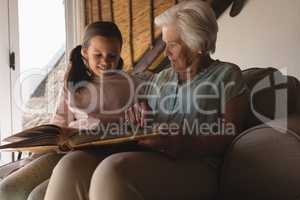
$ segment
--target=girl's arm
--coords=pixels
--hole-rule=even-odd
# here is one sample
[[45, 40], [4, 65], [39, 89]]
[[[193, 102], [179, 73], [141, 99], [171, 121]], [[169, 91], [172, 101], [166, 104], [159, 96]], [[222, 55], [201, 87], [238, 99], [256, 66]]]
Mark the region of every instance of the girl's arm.
[[67, 87], [66, 89], [64, 86], [60, 92], [60, 93], [57, 104], [55, 113], [54, 114], [50, 122], [51, 123], [60, 126], [64, 127], [68, 127], [70, 123], [71, 122], [75, 120], [74, 114], [73, 114], [69, 108], [69, 103], [68, 105], [69, 100]]

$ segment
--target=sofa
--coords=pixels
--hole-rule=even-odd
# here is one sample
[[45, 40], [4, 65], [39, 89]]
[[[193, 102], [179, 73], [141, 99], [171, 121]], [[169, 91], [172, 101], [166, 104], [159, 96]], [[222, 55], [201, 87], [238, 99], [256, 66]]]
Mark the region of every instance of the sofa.
[[243, 75], [250, 91], [249, 100], [249, 110], [245, 124], [245, 130], [235, 138], [226, 152], [220, 174], [220, 183], [218, 199], [231, 200], [245, 200], [268, 199], [277, 200], [300, 199], [300, 85], [298, 80], [294, 77], [285, 75], [273, 68], [251, 68], [243, 71]]
[[[276, 200], [300, 199], [300, 83], [296, 78], [284, 75], [274, 68], [251, 68], [243, 71], [243, 75], [248, 86], [250, 94], [249, 97], [249, 111], [244, 125], [245, 130], [234, 139], [225, 154], [219, 177], [219, 190], [217, 199], [223, 200], [257, 200], [261, 199], [265, 200], [269, 199]], [[20, 167], [32, 161], [27, 158], [0, 168], [0, 179], [3, 178]]]

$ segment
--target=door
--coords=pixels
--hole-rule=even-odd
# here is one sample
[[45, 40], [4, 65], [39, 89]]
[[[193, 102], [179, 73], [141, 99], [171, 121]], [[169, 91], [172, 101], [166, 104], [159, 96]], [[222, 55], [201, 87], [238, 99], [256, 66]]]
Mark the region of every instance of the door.
[[[57, 64], [65, 65], [63, 55], [70, 50], [79, 42], [80, 34], [83, 29], [84, 23], [84, 0], [16, 0], [0, 0], [0, 89], [1, 93], [0, 104], [0, 140], [25, 128], [24, 121], [35, 120], [35, 111], [41, 112], [39, 108], [35, 109], [28, 108], [28, 105], [35, 106], [40, 102], [47, 107], [49, 98], [43, 98], [43, 93], [47, 88], [42, 85], [49, 76], [50, 72], [54, 70]], [[0, 153], [0, 163], [11, 161], [14, 156], [10, 153]], [[56, 97], [58, 93], [53, 93]], [[41, 113], [45, 114], [44, 109]]]
[[[10, 12], [9, 11], [12, 5], [13, 7], [13, 2], [9, 0], [1, 0], [0, 3], [0, 64], [0, 89], [1, 93], [0, 104], [0, 136], [1, 140], [11, 134], [15, 127], [12, 122], [13, 115], [12, 108], [12, 86], [16, 73], [16, 69], [12, 69], [19, 63], [17, 62], [18, 54], [15, 50], [19, 48], [15, 45], [17, 45], [19, 41], [11, 42], [11, 31], [16, 27], [11, 24], [12, 23], [9, 16]], [[8, 162], [12, 160], [12, 153], [0, 153], [0, 164]], [[10, 66], [10, 57], [12, 62], [15, 66]]]
[[[1, 111], [0, 118], [0, 137], [2, 139], [25, 128], [24, 121], [34, 120], [38, 114], [35, 111], [39, 109], [33, 109], [29, 106], [35, 106], [39, 102], [47, 107], [47, 97], [40, 95], [33, 100], [34, 95], [42, 83], [53, 69], [59, 64], [64, 63], [62, 58], [65, 52], [66, 40], [65, 5], [65, 0], [59, 0], [1, 0], [0, 3], [0, 63], [0, 90], [2, 94], [0, 100], [0, 107]], [[11, 153], [1, 153], [1, 164], [11, 161], [13, 156]]]

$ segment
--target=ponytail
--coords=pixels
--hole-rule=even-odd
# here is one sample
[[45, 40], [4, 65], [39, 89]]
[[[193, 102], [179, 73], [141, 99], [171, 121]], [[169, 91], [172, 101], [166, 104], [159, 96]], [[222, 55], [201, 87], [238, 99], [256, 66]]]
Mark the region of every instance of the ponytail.
[[92, 74], [88, 68], [85, 64], [83, 60], [84, 59], [82, 55], [81, 54], [81, 45], [78, 45], [71, 51], [69, 60], [70, 64], [69, 65], [69, 69], [66, 74], [65, 79], [65, 84], [67, 89], [73, 93], [73, 88], [75, 88], [78, 83], [82, 81], [91, 81], [92, 79]]

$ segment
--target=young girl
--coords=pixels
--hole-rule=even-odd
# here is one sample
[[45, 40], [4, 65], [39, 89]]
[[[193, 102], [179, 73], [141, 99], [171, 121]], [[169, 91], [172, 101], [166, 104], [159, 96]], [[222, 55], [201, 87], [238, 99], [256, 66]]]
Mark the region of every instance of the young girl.
[[[91, 128], [100, 124], [107, 124], [111, 122], [119, 122], [123, 117], [125, 109], [132, 104], [131, 102], [137, 81], [133, 81], [132, 77], [122, 71], [123, 66], [123, 62], [120, 56], [123, 40], [119, 29], [113, 22], [96, 22], [91, 24], [86, 28], [83, 39], [82, 44], [73, 49], [70, 56], [70, 65], [65, 77], [65, 83], [60, 95], [57, 110], [52, 120], [52, 123], [62, 126], [82, 129]], [[63, 155], [55, 153], [43, 155], [23, 168], [12, 174], [0, 183], [0, 200], [18, 200], [31, 199], [40, 200], [44, 199], [45, 192], [48, 185], [48, 180], [55, 166]], [[63, 162], [63, 167], [73, 169], [83, 164], [87, 166], [93, 165], [93, 162], [85, 163], [80, 163], [70, 166], [65, 162]], [[78, 154], [83, 154], [87, 156], [95, 156], [96, 151], [83, 151]], [[71, 157], [76, 158], [77, 152], [66, 154], [67, 159]], [[83, 170], [81, 174], [88, 174], [90, 170]], [[68, 191], [68, 186], [61, 186], [63, 190]], [[69, 179], [62, 175], [61, 179]], [[63, 197], [53, 199], [62, 199]], [[57, 187], [60, 187], [58, 183]]]
[[120, 120], [125, 110], [129, 105], [134, 93], [134, 89], [137, 82], [133, 80], [131, 76], [122, 71], [123, 61], [120, 57], [122, 42], [122, 36], [117, 26], [111, 22], [96, 22], [88, 26], [84, 35], [82, 46], [77, 46], [71, 53], [71, 61], [72, 65], [66, 75], [66, 79], [64, 88], [62, 92], [60, 101], [56, 114], [53, 119], [53, 123], [74, 128], [91, 128], [101, 122], [102, 124]]

